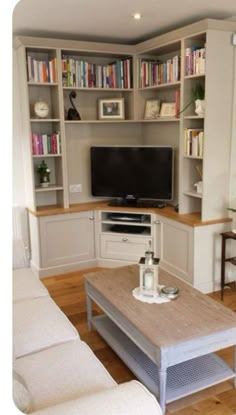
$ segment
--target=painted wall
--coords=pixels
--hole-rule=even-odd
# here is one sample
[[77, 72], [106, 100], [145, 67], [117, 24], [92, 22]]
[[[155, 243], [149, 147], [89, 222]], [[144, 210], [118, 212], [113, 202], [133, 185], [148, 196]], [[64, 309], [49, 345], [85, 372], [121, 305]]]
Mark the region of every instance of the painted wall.
[[17, 75], [16, 53], [17, 52], [13, 51], [13, 119], [12, 132], [13, 130], [12, 145], [12, 200], [13, 204], [17, 204], [21, 206], [25, 206], [26, 202], [25, 193], [25, 185], [23, 159], [21, 141], [21, 115], [20, 110], [21, 106], [20, 101], [20, 88]]

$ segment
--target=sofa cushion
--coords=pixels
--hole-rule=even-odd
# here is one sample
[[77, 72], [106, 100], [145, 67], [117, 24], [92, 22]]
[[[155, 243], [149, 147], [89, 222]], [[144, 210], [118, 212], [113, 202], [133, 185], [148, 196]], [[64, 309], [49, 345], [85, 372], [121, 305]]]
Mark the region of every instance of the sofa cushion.
[[38, 351], [56, 344], [66, 342], [78, 338], [78, 332], [68, 319], [50, 297], [46, 296], [35, 299], [32, 299], [14, 303], [13, 308], [13, 353], [15, 358], [17, 358]]
[[17, 408], [22, 412], [27, 414], [31, 412], [32, 410], [32, 397], [22, 376], [14, 370], [13, 371], [13, 381], [12, 385], [13, 389], [13, 400]]
[[35, 298], [43, 296], [48, 295], [48, 291], [39, 279], [33, 272], [30, 268], [22, 268], [13, 270], [13, 301], [21, 301], [26, 299]]
[[73, 341], [49, 348], [43, 351], [20, 358], [15, 361], [15, 368], [24, 378], [28, 385], [33, 399], [33, 408], [36, 410], [72, 399], [87, 395], [113, 387], [117, 384], [112, 378], [104, 367], [94, 354], [87, 344], [78, 339]]
[[83, 397], [79, 399], [68, 401], [58, 405], [35, 412], [34, 415], [96, 415], [94, 414], [103, 415], [128, 415], [132, 414], [139, 415], [163, 415], [162, 411], [156, 399], [140, 382], [135, 381], [132, 381], [116, 386], [108, 390], [98, 392], [88, 396]]

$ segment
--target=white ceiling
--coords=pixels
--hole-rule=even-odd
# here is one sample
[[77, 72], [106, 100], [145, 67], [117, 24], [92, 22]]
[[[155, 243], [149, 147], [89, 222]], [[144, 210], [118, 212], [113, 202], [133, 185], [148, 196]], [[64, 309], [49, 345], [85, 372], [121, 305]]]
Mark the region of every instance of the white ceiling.
[[[39, 36], [71, 39], [92, 40], [113, 42], [134, 43], [202, 19], [203, 18], [230, 19], [235, 20], [236, 12], [236, 0], [114, 0], [20, 0], [15, 7], [13, 14], [13, 35]], [[134, 12], [141, 12], [142, 20], [136, 21], [131, 17]]]

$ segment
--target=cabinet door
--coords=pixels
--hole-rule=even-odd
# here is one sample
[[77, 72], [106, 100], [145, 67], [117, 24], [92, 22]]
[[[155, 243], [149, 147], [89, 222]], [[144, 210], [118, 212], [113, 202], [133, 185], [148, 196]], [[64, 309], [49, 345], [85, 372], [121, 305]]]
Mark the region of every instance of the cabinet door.
[[72, 263], [86, 260], [94, 258], [94, 227], [93, 212], [88, 212], [49, 216], [40, 218], [40, 230], [41, 252], [41, 259], [42, 267], [48, 267]]
[[165, 218], [163, 218], [162, 221], [161, 244], [161, 267], [190, 283], [193, 283], [193, 228]]
[[105, 235], [101, 235], [100, 239], [101, 255], [102, 258], [111, 259], [127, 260], [139, 262], [140, 257], [144, 256], [145, 251], [148, 249], [150, 239], [152, 242], [152, 237], [136, 237], [128, 235], [111, 235], [107, 234]]

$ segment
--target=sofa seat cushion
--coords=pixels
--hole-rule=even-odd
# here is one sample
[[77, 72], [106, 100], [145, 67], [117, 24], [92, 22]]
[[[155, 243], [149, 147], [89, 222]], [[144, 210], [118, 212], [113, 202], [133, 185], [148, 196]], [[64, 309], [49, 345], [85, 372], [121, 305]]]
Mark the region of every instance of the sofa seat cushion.
[[118, 385], [108, 390], [98, 392], [91, 395], [85, 396], [79, 399], [64, 402], [64, 403], [34, 412], [34, 415], [115, 415], [128, 415], [132, 414], [137, 415], [163, 415], [162, 411], [156, 399], [140, 382], [134, 380], [129, 382]]
[[79, 337], [78, 332], [61, 310], [50, 297], [46, 296], [35, 299], [32, 299], [14, 303], [13, 308], [13, 354], [15, 359], [25, 355], [44, 349], [53, 345], [69, 341]]
[[15, 302], [33, 298], [37, 298], [42, 296], [49, 295], [48, 291], [39, 279], [30, 268], [22, 268], [13, 270], [13, 301]]
[[87, 344], [78, 339], [73, 341], [49, 348], [41, 352], [29, 355], [16, 360], [14, 366], [18, 373], [23, 377], [27, 384], [33, 400], [33, 407], [34, 411], [69, 400], [74, 399], [107, 389], [114, 387], [116, 383], [101, 363], [96, 357]]

